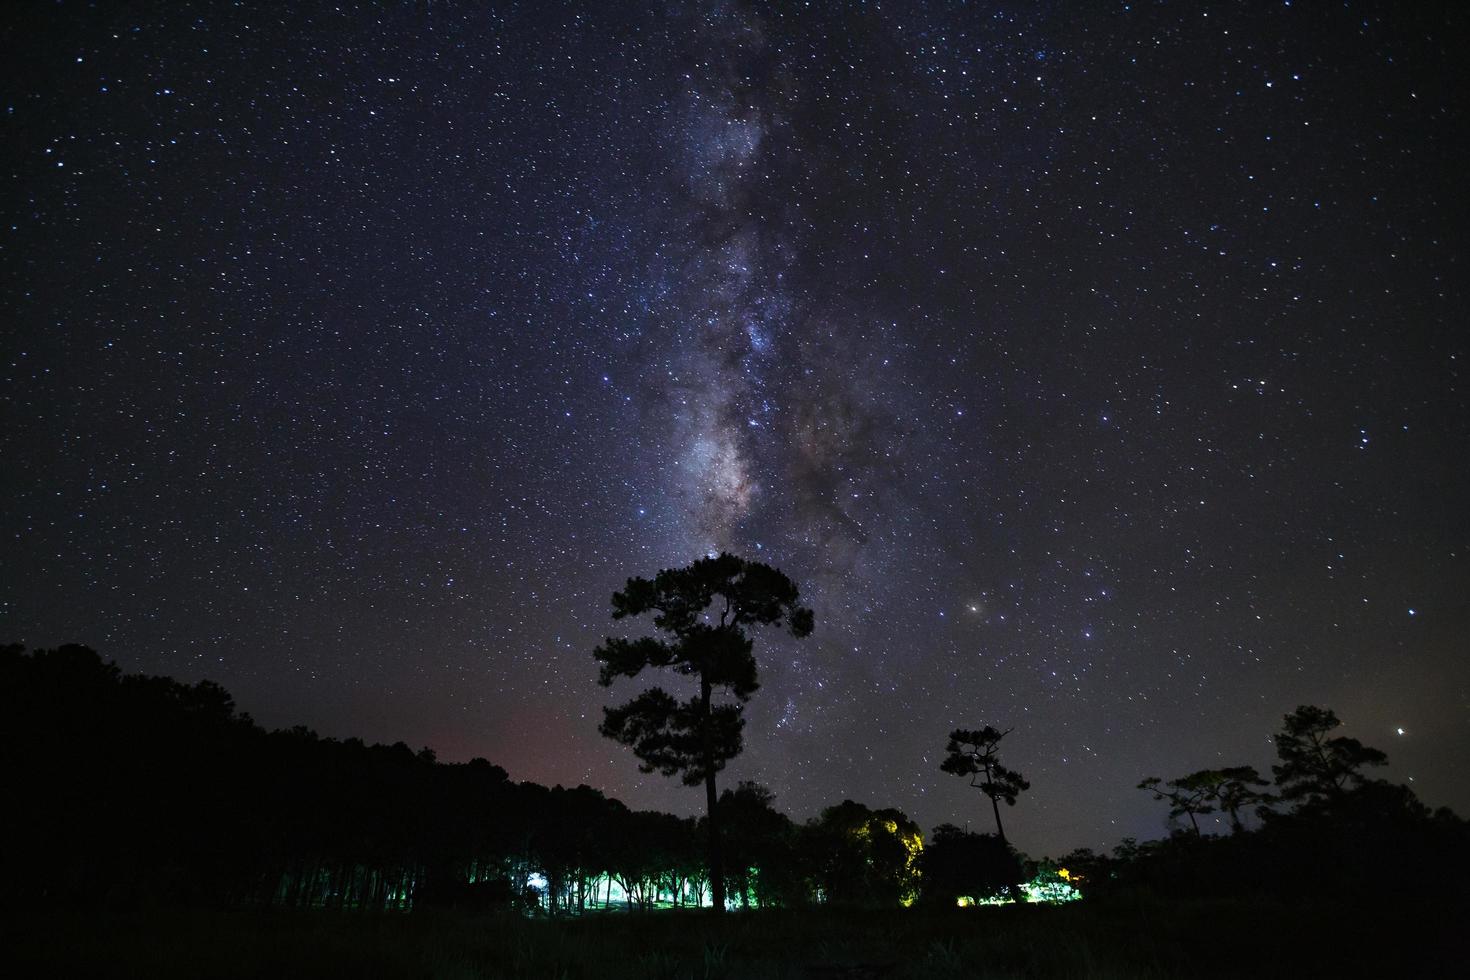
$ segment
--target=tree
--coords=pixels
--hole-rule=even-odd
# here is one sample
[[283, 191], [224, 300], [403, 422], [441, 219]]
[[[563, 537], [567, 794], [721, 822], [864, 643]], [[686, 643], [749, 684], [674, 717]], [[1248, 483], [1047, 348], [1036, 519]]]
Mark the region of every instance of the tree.
[[753, 897], [759, 906], [774, 904], [790, 896], [789, 878], [780, 866], [791, 863], [790, 849], [794, 828], [790, 819], [774, 807], [774, 794], [768, 789], [753, 782], [741, 781], [735, 790], [726, 789], [720, 794], [719, 809], [727, 881], [742, 908], [748, 908]]
[[[632, 748], [644, 773], [681, 774], [686, 786], [705, 785], [708, 820], [710, 880], [715, 909], [724, 911], [725, 895], [717, 806], [716, 773], [742, 750], [743, 706], [759, 687], [749, 628], [757, 626], [785, 626], [795, 638], [811, 634], [814, 618], [811, 610], [800, 605], [798, 587], [778, 569], [723, 553], [681, 568], [661, 570], [653, 579], [633, 578], [612, 599], [614, 620], [653, 612], [653, 626], [664, 635], [629, 639], [609, 637], [593, 654], [600, 663], [599, 684], [609, 687], [618, 676], [634, 677], [645, 668], [668, 668], [699, 681], [698, 694], [682, 702], [660, 687], [653, 687], [617, 708], [605, 708], [601, 734]], [[735, 700], [715, 703], [715, 692], [727, 692]]]
[[1382, 766], [1388, 759], [1383, 752], [1365, 746], [1356, 739], [1343, 736], [1328, 737], [1341, 723], [1332, 710], [1303, 704], [1284, 718], [1284, 728], [1276, 735], [1276, 749], [1282, 764], [1271, 767], [1282, 798], [1306, 806], [1338, 801], [1351, 789], [1364, 785], [1368, 780], [1360, 770], [1367, 766]]
[[919, 826], [899, 810], [891, 808], [875, 810], [849, 799], [827, 808], [804, 828], [804, 839], [823, 901], [833, 905], [887, 907], [911, 905], [918, 892], [924, 843]]
[[[1019, 794], [1031, 787], [1021, 774], [1002, 765], [998, 759], [998, 743], [1014, 729], [1000, 731], [989, 725], [978, 731], [958, 729], [950, 733], [946, 757], [941, 764], [941, 770], [959, 776], [970, 776], [970, 786], [980, 789], [991, 801], [997, 829], [997, 836], [1002, 844], [1009, 844], [1004, 832], [998, 802], [1002, 800], [1013, 807]], [[1011, 898], [1018, 904], [1024, 901], [1024, 892], [1020, 888], [1019, 875], [1010, 885]]]
[[1021, 864], [1012, 848], [995, 835], [971, 833], [949, 823], [936, 827], [921, 856], [922, 893], [926, 902], [952, 908], [960, 897], [976, 899], [988, 897], [1010, 886], [1023, 875]]
[[1255, 788], [1269, 785], [1252, 766], [1241, 766], [1222, 769], [1205, 769], [1165, 782], [1158, 777], [1148, 777], [1138, 784], [1139, 789], [1151, 791], [1156, 799], [1171, 802], [1170, 819], [1186, 815], [1196, 836], [1202, 836], [1197, 818], [1219, 811], [1228, 814], [1234, 833], [1243, 829], [1238, 811], [1247, 805], [1264, 802], [1270, 798]]
[[1169, 815], [1171, 820], [1183, 815], [1188, 817], [1195, 836], [1202, 836], [1196, 817], [1216, 812], [1211, 802], [1210, 784], [1207, 778], [1210, 771], [1203, 770], [1165, 783], [1158, 777], [1149, 777], [1141, 781], [1137, 788], [1153, 792], [1155, 800], [1165, 800], [1171, 803]]
[[941, 764], [942, 771], [971, 778], [971, 786], [978, 788], [991, 800], [1000, 841], [1008, 843], [1003, 827], [998, 804], [1001, 799], [1013, 807], [1019, 794], [1030, 788], [1029, 782], [1019, 773], [1003, 766], [998, 760], [998, 744], [1012, 729], [1001, 732], [989, 725], [978, 731], [958, 730], [951, 732], [946, 750], [948, 754]]
[[1243, 808], [1253, 805], [1268, 805], [1274, 798], [1260, 789], [1271, 784], [1253, 766], [1237, 766], [1213, 771], [1218, 778], [1214, 792], [1218, 807], [1230, 820], [1233, 833], [1240, 833], [1244, 828], [1239, 814]]

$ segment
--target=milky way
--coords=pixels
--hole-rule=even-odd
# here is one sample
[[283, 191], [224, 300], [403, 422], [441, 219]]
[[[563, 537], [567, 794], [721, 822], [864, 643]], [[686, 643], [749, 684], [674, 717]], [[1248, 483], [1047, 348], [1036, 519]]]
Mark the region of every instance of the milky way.
[[674, 259], [669, 308], [660, 314], [672, 324], [683, 348], [668, 392], [676, 399], [674, 435], [685, 447], [680, 463], [696, 535], [691, 544], [720, 550], [733, 546], [733, 534], [761, 489], [754, 472], [754, 441], [746, 430], [768, 422], [772, 407], [763, 400], [772, 331], [784, 330], [777, 272], [769, 268], [769, 230], [752, 210], [755, 183], [760, 179], [766, 117], [752, 97], [748, 63], [758, 56], [762, 41], [757, 28], [735, 13], [716, 12], [697, 28], [711, 33], [709, 48], [690, 62], [670, 141], [684, 150], [675, 164], [682, 179], [675, 192], [688, 223], [685, 239]]
[[1163, 815], [1136, 782], [1222, 764], [1269, 765], [1271, 732], [1298, 702], [1328, 704], [1431, 804], [1470, 809], [1470, 590], [1464, 262], [1464, 15], [1380, 5], [897, 4], [401, 5], [366, 12], [309, 3], [259, 9], [209, 3], [154, 11], [36, 6], [6, 34], [3, 390], [0, 394], [0, 641], [90, 643], [128, 669], [219, 680], [259, 720], [491, 758], [520, 779], [594, 785], [635, 805], [695, 812], [699, 795], [652, 776], [595, 731], [604, 703], [590, 651], [610, 629], [609, 595], [627, 579], [725, 548], [778, 565], [800, 583], [818, 618], [812, 638], [761, 638], [762, 682], [731, 777], [762, 780], [798, 819], [845, 798], [904, 809], [924, 825], [987, 821], [972, 792], [937, 769], [950, 728], [1013, 725], [1005, 761], [1032, 779], [1006, 830], [1034, 853], [1164, 834]]

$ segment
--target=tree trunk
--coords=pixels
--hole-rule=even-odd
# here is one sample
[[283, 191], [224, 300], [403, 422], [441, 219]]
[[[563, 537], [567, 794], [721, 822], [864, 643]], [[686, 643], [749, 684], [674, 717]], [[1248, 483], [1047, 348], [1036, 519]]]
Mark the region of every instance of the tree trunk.
[[[1002, 844], [1008, 846], [1008, 841], [1004, 832], [998, 804], [998, 799], [995, 795], [990, 797], [997, 828], [997, 835]], [[1018, 882], [1009, 885], [1008, 890], [1014, 903], [1021, 904], [1026, 902], [1025, 895]]]
[[720, 829], [717, 814], [717, 796], [714, 761], [714, 734], [712, 728], [711, 699], [711, 685], [707, 674], [701, 673], [701, 709], [703, 724], [705, 783], [707, 801], [708, 851], [711, 890], [714, 910], [718, 913], [725, 912], [725, 890]]

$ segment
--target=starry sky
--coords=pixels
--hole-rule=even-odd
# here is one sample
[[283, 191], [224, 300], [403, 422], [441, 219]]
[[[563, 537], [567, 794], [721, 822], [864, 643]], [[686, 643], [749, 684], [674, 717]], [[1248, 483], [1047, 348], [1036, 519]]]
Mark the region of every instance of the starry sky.
[[1133, 787], [1142, 777], [1273, 760], [1269, 736], [1299, 702], [1329, 705], [1429, 803], [1470, 811], [1470, 416], [1466, 403], [1465, 14], [1454, 5], [1342, 3], [509, 3], [88, 5], [38, 2], [8, 13], [3, 31], [3, 235], [0, 239], [0, 642], [87, 642], [127, 669], [219, 681], [261, 723], [433, 747], [448, 761], [485, 755], [519, 779], [593, 785], [636, 806], [698, 813], [703, 794], [637, 771], [632, 754], [596, 734], [600, 711], [643, 686], [597, 687], [592, 648], [611, 631], [609, 595], [626, 580], [724, 548], [786, 570], [817, 613], [812, 637], [758, 640], [763, 686], [747, 711], [746, 750], [723, 778], [761, 780], [798, 820], [844, 798], [988, 830], [983, 798], [937, 768], [951, 727], [1012, 726], [1002, 758], [1034, 783], [1006, 819], [1013, 840], [1033, 855], [1165, 834], [1164, 807]]

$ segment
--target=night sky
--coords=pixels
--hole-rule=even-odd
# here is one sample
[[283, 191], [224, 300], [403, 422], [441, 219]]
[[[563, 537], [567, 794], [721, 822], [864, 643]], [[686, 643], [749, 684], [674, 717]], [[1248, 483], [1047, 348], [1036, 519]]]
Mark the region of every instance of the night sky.
[[1328, 705], [1430, 804], [1470, 810], [1470, 414], [1467, 410], [1465, 16], [1455, 4], [909, 3], [859, 4], [244, 4], [35, 4], [5, 13], [0, 267], [0, 642], [89, 643], [125, 669], [220, 681], [260, 723], [434, 747], [446, 761], [486, 756], [520, 779], [596, 786], [634, 806], [698, 813], [703, 794], [637, 770], [632, 753], [597, 735], [600, 712], [645, 686], [597, 687], [592, 648], [612, 630], [609, 595], [625, 581], [721, 548], [779, 566], [817, 611], [814, 635], [758, 640], [763, 685], [747, 712], [746, 751], [722, 777], [763, 781], [797, 820], [845, 798], [990, 830], [982, 796], [937, 769], [951, 727], [1014, 726], [1002, 758], [1033, 781], [1005, 826], [1033, 854], [1163, 835], [1165, 807], [1133, 787], [1143, 776], [1274, 761], [1269, 737], [1299, 702]]

